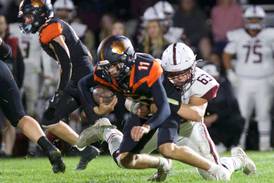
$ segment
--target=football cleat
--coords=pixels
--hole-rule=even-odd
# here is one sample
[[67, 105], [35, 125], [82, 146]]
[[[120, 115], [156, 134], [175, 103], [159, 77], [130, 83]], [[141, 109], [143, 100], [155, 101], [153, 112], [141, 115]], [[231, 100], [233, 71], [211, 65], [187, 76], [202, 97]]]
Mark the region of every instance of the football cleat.
[[245, 173], [247, 175], [251, 175], [256, 173], [256, 166], [254, 162], [249, 158], [242, 148], [238, 147], [236, 147], [231, 149], [231, 154], [233, 157], [237, 157], [242, 161], [243, 167], [243, 173]]
[[210, 170], [207, 171], [208, 175], [204, 174], [206, 175], [206, 177], [202, 176], [208, 180], [226, 181], [230, 181], [231, 174], [232, 174], [228, 169], [221, 165], [215, 165], [217, 164], [213, 165], [210, 169]]
[[61, 152], [56, 148], [56, 149], [51, 150], [48, 155], [49, 160], [52, 166], [52, 169], [54, 173], [58, 173], [60, 172], [64, 173], [65, 171], [65, 165], [63, 161], [61, 156]]
[[157, 182], [161, 182], [166, 180], [167, 176], [169, 173], [172, 167], [172, 160], [163, 158], [161, 156], [160, 161], [160, 166], [157, 171], [153, 176], [148, 179], [148, 181]]
[[115, 128], [115, 126], [111, 125], [110, 121], [106, 118], [101, 118], [97, 120], [94, 125], [86, 129], [81, 133], [79, 138], [76, 144], [78, 148], [83, 148], [89, 145], [98, 141], [103, 140], [103, 135], [104, 129], [109, 128]]
[[100, 150], [93, 146], [88, 146], [81, 152], [79, 153], [81, 153], [81, 157], [79, 162], [76, 168], [76, 170], [82, 170], [86, 169], [87, 166], [89, 162], [96, 158], [100, 153]]

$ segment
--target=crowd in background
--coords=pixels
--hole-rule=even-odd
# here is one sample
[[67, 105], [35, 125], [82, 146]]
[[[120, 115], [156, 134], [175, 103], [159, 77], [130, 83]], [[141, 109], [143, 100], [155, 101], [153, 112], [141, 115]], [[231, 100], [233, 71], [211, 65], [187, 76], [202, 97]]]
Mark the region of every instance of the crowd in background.
[[[202, 59], [201, 66], [207, 65], [203, 68], [216, 78], [221, 85], [217, 98], [209, 102], [205, 122], [213, 139], [220, 151], [225, 150], [237, 145], [244, 125], [244, 120], [240, 113], [239, 106], [231, 85], [226, 76], [222, 61], [223, 50], [227, 42], [227, 32], [244, 26], [243, 11], [248, 4], [264, 3], [267, 10], [267, 25], [271, 26], [271, 19], [274, 23], [274, 8], [270, 1], [242, 0], [238, 1], [232, 0], [170, 0], [159, 3], [159, 0], [136, 0], [120, 1], [110, 0], [106, 1], [96, 0], [78, 0], [73, 2], [69, 0], [52, 0], [56, 16], [66, 21], [72, 26], [76, 33], [88, 48], [96, 61], [96, 50], [101, 40], [110, 35], [127, 35], [132, 41], [137, 51], [151, 54], [156, 58], [160, 58], [164, 49], [172, 42], [182, 41], [190, 45], [197, 55], [197, 59]], [[48, 99], [53, 95], [59, 79], [59, 69], [56, 62], [47, 57], [40, 47], [37, 35], [25, 35], [19, 31], [17, 12], [20, 0], [0, 0], [0, 37], [11, 46], [13, 53], [12, 60], [6, 61], [12, 71], [23, 96], [25, 107], [28, 113], [39, 120], [47, 104]], [[0, 123], [1, 135], [0, 156], [24, 155], [37, 151], [36, 147], [28, 142], [23, 136], [5, 121], [5, 117], [0, 113]], [[78, 132], [89, 125], [81, 111], [75, 111], [66, 121]], [[258, 135], [256, 122], [252, 118], [247, 140], [247, 149], [258, 149]], [[115, 113], [109, 116], [114, 124], [121, 128], [122, 123], [127, 116], [121, 101]], [[165, 8], [164, 14], [158, 9]], [[210, 65], [204, 63], [211, 63]]]

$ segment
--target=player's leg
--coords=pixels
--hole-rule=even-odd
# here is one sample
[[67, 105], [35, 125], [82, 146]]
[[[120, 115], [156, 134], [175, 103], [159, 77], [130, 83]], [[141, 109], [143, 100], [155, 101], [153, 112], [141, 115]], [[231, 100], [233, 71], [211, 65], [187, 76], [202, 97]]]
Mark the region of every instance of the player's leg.
[[140, 126], [142, 123], [138, 117], [132, 114], [131, 113], [131, 118], [127, 121], [124, 127], [123, 132], [124, 135], [121, 144], [119, 148], [119, 153], [116, 153], [117, 157], [115, 158], [117, 161], [118, 165], [125, 168], [132, 169], [156, 168], [159, 170], [157, 171], [161, 173], [161, 176], [159, 176], [159, 180], [161, 181], [165, 180], [168, 173], [171, 168], [171, 161], [161, 157], [157, 157], [146, 154], [140, 154], [140, 152], [155, 132], [155, 130], [150, 131], [147, 135], [146, 133], [139, 142], [135, 142], [131, 137], [131, 129], [135, 126]]
[[186, 146], [179, 146], [174, 143], [175, 139], [176, 141], [177, 129], [176, 124], [177, 124], [176, 120], [169, 118], [167, 123], [163, 124], [159, 129], [158, 138], [158, 144], [160, 153], [167, 158], [173, 159], [190, 165], [201, 169], [207, 172], [211, 175], [212, 175], [212, 178], [219, 180], [229, 180], [230, 178], [230, 174], [228, 170], [219, 165], [215, 162], [213, 162], [203, 157], [196, 152], [192, 149]]
[[[16, 135], [16, 131], [15, 127], [12, 126], [5, 117], [2, 119], [6, 120], [4, 121], [5, 125], [3, 133], [3, 139], [2, 139], [5, 145], [4, 147], [4, 151], [7, 156], [11, 156], [12, 154], [13, 148], [15, 143]], [[3, 115], [2, 113], [1, 115]]]
[[[235, 171], [243, 169], [245, 173], [246, 172], [249, 172], [249, 174], [255, 173], [256, 167], [252, 160], [242, 151], [242, 153], [234, 151], [233, 152], [231, 157], [225, 157], [219, 158], [219, 156], [216, 150], [215, 145], [210, 136], [205, 125], [203, 123], [199, 122], [188, 122], [190, 123], [185, 123], [181, 125], [180, 131], [180, 135], [186, 137], [188, 140], [188, 144], [184, 144], [194, 149], [197, 152], [202, 156], [218, 164], [222, 164], [225, 167], [232, 173]], [[199, 173], [206, 179], [210, 178], [211, 175], [207, 172], [200, 169], [199, 168]], [[182, 145], [181, 142], [176, 143]]]
[[[42, 121], [42, 126], [49, 132], [53, 134], [73, 146], [76, 145], [77, 139], [78, 141], [79, 136], [71, 127], [61, 120], [62, 119], [68, 116], [68, 115], [79, 107], [79, 103], [72, 96], [65, 92], [64, 93], [58, 96], [58, 98], [55, 98], [53, 102], [50, 102], [50, 104], [48, 108], [44, 113]], [[96, 147], [92, 146], [88, 146], [82, 151], [80, 151], [80, 155], [81, 157], [76, 169], [78, 170], [82, 170], [86, 168], [87, 164], [93, 159], [99, 155], [99, 151]]]
[[239, 104], [240, 111], [242, 115], [245, 120], [245, 123], [244, 128], [241, 135], [240, 142], [241, 147], [245, 148], [246, 138], [248, 131], [249, 127], [249, 123], [251, 115], [255, 105], [255, 102], [253, 92], [254, 88], [252, 86], [254, 85], [250, 85], [250, 81], [241, 79], [241, 84], [239, 85], [237, 97]]
[[66, 117], [72, 112], [77, 109], [79, 105], [75, 100], [75, 99], [66, 93], [64, 93], [57, 96], [55, 96], [59, 99], [55, 98], [53, 102], [51, 101], [50, 102], [49, 106], [45, 112], [44, 111], [42, 122], [42, 126], [49, 132], [53, 134], [72, 145], [74, 145], [78, 139], [78, 135], [71, 127], [61, 120]]
[[20, 95], [19, 90], [10, 72], [7, 67], [4, 63], [0, 61], [0, 66], [1, 70], [0, 77], [0, 88], [2, 88], [0, 91], [0, 106], [3, 112], [12, 125], [16, 127], [17, 126], [22, 130], [23, 134], [27, 136], [31, 140], [36, 143], [40, 145], [40, 146], [48, 156], [53, 168], [54, 173], [61, 172], [65, 172], [65, 166], [61, 158], [61, 154], [59, 150], [55, 146], [51, 144], [45, 136], [37, 121], [30, 117], [26, 115], [22, 104]]
[[259, 88], [256, 93], [255, 98], [255, 103], [256, 111], [255, 109], [256, 115], [256, 119], [258, 123], [259, 139], [259, 148], [262, 152], [263, 151], [271, 150], [271, 110], [273, 98], [273, 89], [271, 85], [269, 84], [267, 79], [265, 79], [259, 84], [261, 85], [257, 86]]

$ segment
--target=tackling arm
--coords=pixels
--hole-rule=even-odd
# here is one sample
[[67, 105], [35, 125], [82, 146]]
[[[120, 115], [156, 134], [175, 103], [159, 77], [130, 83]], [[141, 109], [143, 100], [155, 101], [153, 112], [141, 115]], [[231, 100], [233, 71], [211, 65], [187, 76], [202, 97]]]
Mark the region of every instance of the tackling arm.
[[190, 104], [181, 104], [181, 105], [177, 113], [179, 116], [187, 120], [191, 121], [195, 121], [199, 122], [203, 121], [206, 109], [208, 102], [207, 100], [199, 97], [191, 97], [189, 103]]

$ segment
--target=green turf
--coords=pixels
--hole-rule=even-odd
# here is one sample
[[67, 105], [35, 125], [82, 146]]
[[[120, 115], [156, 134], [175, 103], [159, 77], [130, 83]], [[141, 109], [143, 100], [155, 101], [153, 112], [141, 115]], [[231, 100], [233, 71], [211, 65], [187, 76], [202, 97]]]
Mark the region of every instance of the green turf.
[[[155, 170], [126, 170], [118, 168], [111, 158], [108, 156], [101, 156], [92, 162], [85, 171], [77, 172], [74, 169], [78, 161], [78, 158], [64, 158], [67, 168], [65, 173], [56, 175], [51, 172], [49, 162], [45, 158], [7, 159], [0, 159], [0, 183], [74, 183], [127, 183], [134, 182], [141, 183], [146, 182], [146, 180]], [[257, 166], [257, 175], [247, 177], [241, 172], [236, 172], [232, 177], [232, 182], [239, 183], [249, 183], [256, 182], [261, 183], [274, 182], [274, 174], [273, 153], [261, 153], [249, 152], [248, 154], [253, 158]], [[206, 182], [196, 172], [192, 167], [175, 162], [171, 173], [165, 182], [177, 183], [182, 182], [186, 183], [195, 182]]]

